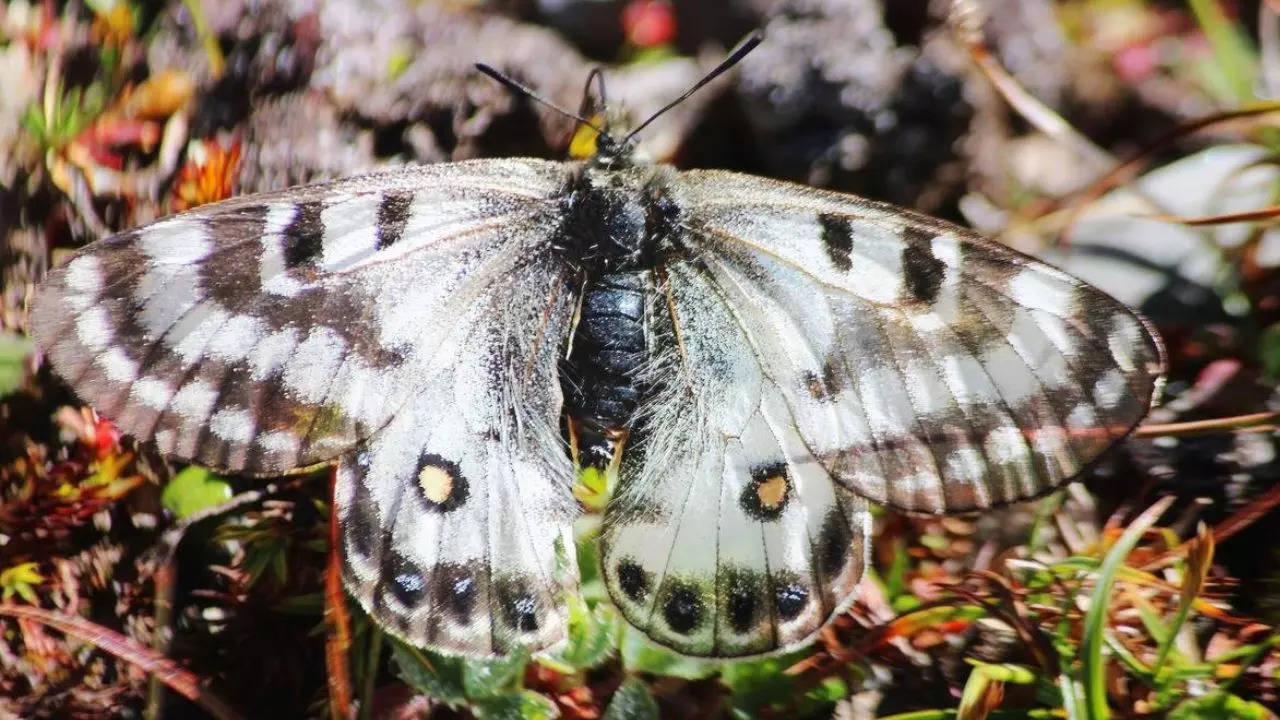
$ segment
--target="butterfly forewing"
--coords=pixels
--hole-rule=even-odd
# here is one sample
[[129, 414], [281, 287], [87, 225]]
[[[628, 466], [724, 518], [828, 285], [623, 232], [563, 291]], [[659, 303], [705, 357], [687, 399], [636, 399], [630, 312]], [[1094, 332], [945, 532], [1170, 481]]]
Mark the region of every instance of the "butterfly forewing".
[[1053, 268], [946, 223], [847, 196], [733, 173], [698, 171], [682, 174], [677, 181], [694, 257], [715, 294], [732, 307], [750, 353], [759, 358], [768, 382], [784, 395], [793, 422], [810, 451], [842, 485], [867, 498], [905, 510], [937, 513], [978, 509], [1039, 496], [1077, 476], [1144, 417], [1157, 391], [1163, 367], [1163, 348], [1141, 319], [1109, 296]]
[[544, 251], [549, 232], [520, 234], [511, 228], [546, 228], [557, 207], [547, 198], [564, 187], [565, 170], [555, 163], [493, 161], [417, 168], [232, 200], [158, 222], [87, 246], [46, 280], [35, 300], [32, 325], [53, 363], [81, 395], [131, 435], [154, 439], [165, 453], [227, 470], [269, 474], [330, 459], [384, 425], [433, 363], [452, 362], [439, 341], [451, 320], [492, 282], [506, 282], [527, 253]]

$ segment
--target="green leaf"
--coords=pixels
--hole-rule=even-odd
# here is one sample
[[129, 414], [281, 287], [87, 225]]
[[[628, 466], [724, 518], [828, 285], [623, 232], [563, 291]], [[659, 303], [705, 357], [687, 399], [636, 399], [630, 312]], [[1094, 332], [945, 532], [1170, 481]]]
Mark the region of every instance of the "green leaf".
[[970, 675], [965, 684], [956, 713], [957, 720], [966, 720], [985, 719], [998, 703], [997, 699], [1003, 695], [1000, 687], [993, 688], [993, 684], [999, 682], [977, 667]]
[[30, 338], [14, 333], [5, 332], [0, 334], [0, 396], [6, 395], [18, 388], [24, 380], [26, 359], [30, 354], [34, 346], [33, 342]]
[[1035, 670], [1027, 666], [1009, 663], [986, 663], [970, 658], [965, 658], [967, 662], [975, 667], [975, 672], [981, 672], [992, 680], [1022, 685], [1028, 685], [1037, 681], [1037, 674]]
[[600, 604], [591, 610], [580, 597], [572, 596], [568, 600], [569, 612], [567, 643], [550, 658], [552, 662], [565, 665], [563, 671], [568, 673], [597, 666], [602, 663], [610, 656], [617, 645], [620, 628], [619, 620], [613, 608], [607, 604]]
[[909, 569], [909, 558], [907, 553], [905, 540], [900, 537], [894, 537], [891, 541], [891, 547], [889, 551], [891, 558], [890, 564], [884, 574], [884, 583], [886, 592], [891, 601], [905, 593], [907, 588], [907, 576]]
[[965, 685], [956, 714], [957, 720], [966, 720], [989, 717], [1003, 696], [1002, 687], [1004, 683], [1028, 685], [1037, 681], [1037, 673], [1032, 669], [1018, 664], [990, 664], [966, 657], [966, 661], [974, 667]]
[[1203, 73], [1209, 90], [1230, 106], [1244, 104], [1256, 99], [1254, 87], [1259, 71], [1258, 56], [1242, 31], [1242, 27], [1232, 22], [1217, 0], [1189, 0], [1189, 5], [1212, 49], [1211, 62], [1198, 64], [1198, 69]]
[[463, 661], [462, 682], [464, 693], [472, 701], [507, 694], [518, 688], [526, 664], [529, 658], [528, 652], [522, 649], [505, 658], [490, 660], [478, 660], [468, 659]]
[[451, 705], [460, 705], [465, 703], [467, 699], [463, 682], [464, 661], [460, 658], [446, 656], [421, 650], [393, 639], [391, 643], [395, 674], [408, 685], [419, 692]]
[[34, 562], [23, 562], [0, 571], [0, 599], [7, 602], [15, 592], [28, 603], [34, 605], [39, 603], [33, 586], [43, 583], [45, 579], [38, 569], [38, 564]]
[[635, 676], [627, 678], [614, 694], [607, 708], [603, 714], [600, 720], [657, 720], [659, 716], [657, 704], [645, 683]]
[[608, 600], [607, 590], [598, 570], [599, 564], [597, 553], [599, 529], [601, 524], [600, 517], [595, 515], [585, 515], [575, 520], [573, 526], [577, 563], [580, 573], [578, 594], [590, 605]]
[[848, 694], [848, 687], [841, 678], [830, 678], [834, 682], [821, 684], [816, 687], [807, 687], [799, 678], [786, 674], [786, 670], [810, 654], [813, 649], [803, 648], [780, 656], [728, 663], [721, 669], [721, 680], [730, 690], [732, 703], [736, 714], [746, 717], [756, 717], [766, 713], [783, 715], [818, 716], [828, 715], [834, 703]]
[[609, 497], [609, 475], [606, 471], [593, 467], [587, 467], [581, 469], [577, 477], [577, 482], [573, 489], [574, 496], [585, 505], [588, 510], [594, 513], [602, 512], [605, 504]]
[[681, 656], [651, 642], [639, 631], [624, 624], [621, 651], [623, 666], [632, 672], [645, 672], [690, 680], [706, 678], [715, 675], [721, 664], [714, 662]]
[[[1084, 669], [1083, 683], [1085, 696], [1084, 711], [1089, 720], [1104, 720], [1110, 717], [1106, 691], [1105, 674], [1106, 669], [1102, 654], [1109, 603], [1116, 577], [1128, 555], [1146, 530], [1153, 525], [1174, 500], [1174, 496], [1166, 496], [1155, 503], [1135, 519], [1106, 555], [1099, 570], [1084, 622], [1084, 633], [1081, 645]], [[1070, 700], [1064, 692], [1064, 705]]]
[[228, 500], [232, 495], [231, 487], [224, 479], [204, 467], [192, 465], [184, 469], [172, 478], [162, 491], [161, 500], [164, 507], [179, 518], [185, 518], [204, 509], [216, 506]]
[[469, 708], [477, 720], [551, 720], [559, 717], [559, 710], [550, 699], [530, 690], [524, 690], [516, 693], [512, 693], [488, 699], [475, 703]]
[[1233, 694], [1222, 692], [1214, 692], [1204, 696], [1187, 699], [1172, 709], [1167, 716], [1168, 720], [1202, 720], [1208, 718], [1230, 718], [1238, 720], [1268, 720], [1275, 717], [1265, 707], [1256, 702], [1245, 700]]

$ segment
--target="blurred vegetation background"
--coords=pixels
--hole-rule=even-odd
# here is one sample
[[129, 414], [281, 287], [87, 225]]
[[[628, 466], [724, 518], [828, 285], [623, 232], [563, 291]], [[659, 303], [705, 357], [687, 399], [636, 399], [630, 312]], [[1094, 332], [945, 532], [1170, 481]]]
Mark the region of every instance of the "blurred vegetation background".
[[[1280, 512], [1274, 411], [1280, 410], [1280, 234], [1274, 222], [1280, 187], [1280, 2], [1209, 0], [728, 0], [721, 2], [642, 0], [174, 0], [0, 1], [0, 717], [109, 717], [756, 718], [1273, 718], [1280, 703]], [[682, 167], [722, 167], [864, 194], [956, 220], [1066, 268], [1149, 315], [1166, 339], [1173, 366], [1164, 404], [1141, 432], [1080, 483], [1039, 502], [957, 519], [877, 514], [872, 567], [855, 603], [809, 649], [759, 660], [718, 665], [674, 656], [622, 627], [594, 574], [594, 519], [590, 511], [577, 528], [584, 579], [569, 644], [548, 656], [470, 663], [402, 646], [371, 627], [329, 579], [329, 504], [326, 472], [268, 482], [172, 466], [82, 406], [46, 369], [26, 333], [32, 287], [73, 248], [122, 228], [225, 197], [402, 164], [517, 155], [565, 159], [574, 134], [570, 122], [474, 73], [473, 62], [485, 61], [566, 107], [577, 108], [589, 67], [604, 66], [610, 95], [634, 118], [647, 116], [709, 70], [742, 35], [759, 27], [766, 41], [736, 69], [659, 120], [641, 139], [649, 156]], [[577, 491], [586, 509], [599, 508], [601, 486], [589, 476]]]

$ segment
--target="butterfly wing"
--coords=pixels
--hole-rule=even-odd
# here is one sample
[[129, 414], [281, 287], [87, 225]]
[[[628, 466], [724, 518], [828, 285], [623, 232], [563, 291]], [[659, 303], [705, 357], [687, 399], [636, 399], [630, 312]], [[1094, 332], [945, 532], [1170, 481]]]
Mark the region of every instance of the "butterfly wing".
[[342, 525], [345, 585], [384, 626], [412, 643], [474, 655], [503, 655], [520, 645], [539, 649], [563, 638], [565, 623], [561, 586], [577, 582], [570, 523], [576, 514], [570, 465], [558, 428], [562, 398], [555, 372], [572, 306], [560, 275], [549, 270], [539, 276], [550, 285], [524, 294], [499, 285], [454, 321], [454, 331], [448, 339], [452, 361], [440, 367], [381, 431], [342, 458], [335, 492]]
[[[562, 400], [555, 363], [569, 323], [568, 271], [551, 245], [570, 166], [533, 160], [496, 160], [426, 166], [237, 199], [201, 208], [87, 246], [46, 280], [35, 300], [33, 326], [54, 367], [86, 399], [125, 430], [176, 457], [232, 471], [272, 474], [342, 456], [337, 494], [347, 586], [374, 616], [409, 640], [475, 654], [501, 653], [515, 643], [546, 646], [564, 632], [551, 596], [557, 563], [553, 547], [572, 517], [571, 468], [557, 432]], [[489, 627], [488, 610], [511, 619], [512, 627]]]
[[535, 229], [556, 211], [552, 197], [565, 186], [565, 170], [557, 164], [528, 161], [487, 161], [421, 167], [231, 200], [175, 216], [88, 245], [45, 280], [34, 302], [32, 327], [54, 366], [80, 395], [129, 434], [152, 439], [169, 455], [230, 471], [273, 473], [330, 459], [386, 423], [428, 366], [450, 360], [442, 339], [454, 317], [533, 254], [546, 253], [546, 232], [513, 233], [509, 227]]
[[867, 513], [859, 496], [911, 512], [960, 512], [1036, 497], [1078, 475], [1141, 420], [1157, 391], [1164, 358], [1160, 343], [1137, 316], [1089, 285], [955, 226], [848, 196], [726, 172], [702, 171], [678, 175], [669, 192], [680, 209], [683, 251], [665, 265], [656, 279], [651, 319], [658, 355], [644, 382], [660, 390], [641, 410], [602, 529], [602, 568], [611, 595], [629, 622], [656, 640], [691, 655], [731, 656], [773, 651], [801, 643], [850, 600], [866, 561]]
[[660, 643], [689, 655], [729, 657], [759, 654], [802, 643], [850, 602], [869, 550], [869, 516], [864, 501], [835, 483], [816, 458], [808, 452], [778, 388], [771, 383], [735, 317], [743, 310], [729, 306], [693, 261], [669, 262], [653, 291], [652, 331], [662, 351], [642, 381], [657, 389], [624, 452], [618, 486], [606, 509], [601, 535], [602, 570], [611, 596], [628, 622]]
[[951, 224], [849, 196], [732, 173], [700, 172], [681, 175], [679, 193], [703, 274], [725, 302], [750, 310], [739, 313], [739, 327], [782, 396], [807, 447], [842, 485], [868, 499], [903, 510], [934, 513], [968, 511], [1033, 498], [1071, 481], [1141, 422], [1159, 390], [1165, 360], [1161, 343], [1140, 317], [1104, 293], [1056, 269]]

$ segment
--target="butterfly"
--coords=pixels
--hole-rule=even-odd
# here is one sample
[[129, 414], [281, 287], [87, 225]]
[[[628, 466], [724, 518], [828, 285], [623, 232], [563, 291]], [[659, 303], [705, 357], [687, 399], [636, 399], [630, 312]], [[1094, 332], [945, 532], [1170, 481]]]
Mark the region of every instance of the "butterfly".
[[[1035, 498], [1077, 477], [1140, 422], [1159, 391], [1165, 353], [1146, 321], [1102, 292], [1058, 270], [949, 223], [858, 197], [733, 172], [677, 169], [639, 160], [632, 138], [662, 111], [619, 140], [598, 127], [596, 154], [584, 160], [486, 159], [415, 167], [230, 199], [87, 244], [43, 282], [33, 304], [33, 330], [56, 371], [105, 416], [172, 457], [231, 472], [262, 476], [336, 460], [335, 505], [345, 586], [379, 624], [411, 644], [485, 657], [554, 646], [567, 634], [564, 595], [576, 585], [573, 481], [580, 466], [612, 467], [617, 483], [602, 515], [597, 553], [608, 594], [628, 624], [662, 645], [691, 656], [740, 657], [795, 648], [851, 603], [869, 557], [869, 501], [916, 514], [964, 512]], [[744, 43], [690, 93], [752, 49], [758, 37]], [[480, 68], [536, 100], [534, 93], [484, 66]]]

